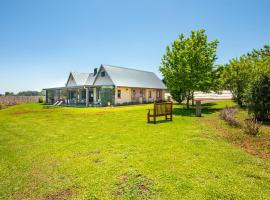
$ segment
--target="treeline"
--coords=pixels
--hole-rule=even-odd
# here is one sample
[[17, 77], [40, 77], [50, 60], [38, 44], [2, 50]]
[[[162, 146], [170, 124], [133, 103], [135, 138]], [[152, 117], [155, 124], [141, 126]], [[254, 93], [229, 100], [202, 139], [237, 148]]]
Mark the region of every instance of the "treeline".
[[42, 92], [36, 91], [23, 91], [16, 93], [16, 94], [12, 92], [5, 92], [5, 94], [0, 94], [0, 96], [43, 96], [45, 95], [44, 92], [40, 91]]
[[266, 120], [270, 118], [270, 46], [266, 45], [260, 49], [254, 49], [250, 52], [241, 56], [240, 58], [235, 58], [230, 60], [228, 64], [224, 65], [223, 70], [220, 81], [221, 83], [221, 87], [229, 89], [232, 93], [235, 101], [237, 102], [239, 106], [248, 108], [249, 112], [253, 114], [258, 120]]
[[234, 100], [238, 103], [240, 107], [246, 107], [248, 110], [251, 116], [259, 120], [265, 120], [270, 119], [270, 48], [267, 44], [262, 48], [257, 50], [255, 49], [248, 53], [243, 55], [239, 58], [234, 58], [224, 65], [215, 65], [218, 42], [217, 40], [209, 41], [207, 35], [205, 34], [205, 30], [200, 30], [196, 31], [192, 31], [189, 37], [186, 37], [182, 34], [170, 45], [166, 47], [166, 52], [162, 59], [160, 70], [164, 78], [164, 81], [173, 98], [180, 103], [185, 100], [188, 108], [191, 100], [193, 105], [195, 91], [208, 92], [212, 90], [217, 92], [227, 89], [232, 92]]

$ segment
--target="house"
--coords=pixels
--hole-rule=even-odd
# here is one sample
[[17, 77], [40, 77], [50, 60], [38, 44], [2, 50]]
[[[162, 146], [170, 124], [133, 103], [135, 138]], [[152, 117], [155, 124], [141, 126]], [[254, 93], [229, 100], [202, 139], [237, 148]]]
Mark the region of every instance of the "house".
[[107, 65], [102, 65], [98, 68], [94, 69], [93, 73], [82, 73], [72, 72], [70, 73], [65, 87], [49, 88], [44, 89], [45, 91], [47, 104], [78, 106], [101, 106], [116, 105], [138, 103], [145, 103], [165, 100], [166, 85], [152, 72], [122, 67]]

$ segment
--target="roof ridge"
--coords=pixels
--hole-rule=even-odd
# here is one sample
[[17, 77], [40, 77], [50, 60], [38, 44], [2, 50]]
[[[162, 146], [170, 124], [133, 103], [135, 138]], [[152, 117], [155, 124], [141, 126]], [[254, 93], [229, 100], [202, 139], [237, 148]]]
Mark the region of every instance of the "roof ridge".
[[73, 71], [70, 73], [74, 73], [85, 74], [90, 74], [92, 73], [86, 72], [81, 72]]
[[132, 68], [126, 67], [116, 66], [108, 64], [102, 64], [102, 66], [107, 66], [111, 67], [120, 68], [132, 70], [144, 72], [156, 74], [154, 72], [143, 70]]

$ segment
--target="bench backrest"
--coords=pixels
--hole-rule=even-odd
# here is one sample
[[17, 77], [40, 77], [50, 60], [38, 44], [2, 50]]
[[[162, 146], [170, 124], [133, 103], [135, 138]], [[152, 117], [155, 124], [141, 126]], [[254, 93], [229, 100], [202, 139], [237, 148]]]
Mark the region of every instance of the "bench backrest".
[[171, 114], [172, 112], [172, 102], [165, 102], [163, 103], [155, 103], [154, 106], [154, 114], [156, 115], [160, 115]]

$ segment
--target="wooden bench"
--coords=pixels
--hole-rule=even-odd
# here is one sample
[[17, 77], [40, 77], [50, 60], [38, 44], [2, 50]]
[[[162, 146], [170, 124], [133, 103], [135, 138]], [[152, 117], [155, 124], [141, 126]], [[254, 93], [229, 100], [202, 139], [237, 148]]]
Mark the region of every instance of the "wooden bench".
[[173, 106], [172, 102], [165, 102], [161, 103], [155, 103], [154, 105], [154, 109], [148, 109], [147, 118], [149, 124], [151, 116], [153, 119], [154, 124], [156, 124], [156, 117], [163, 116], [165, 116], [165, 119], [171, 121], [172, 121], [172, 104]]

